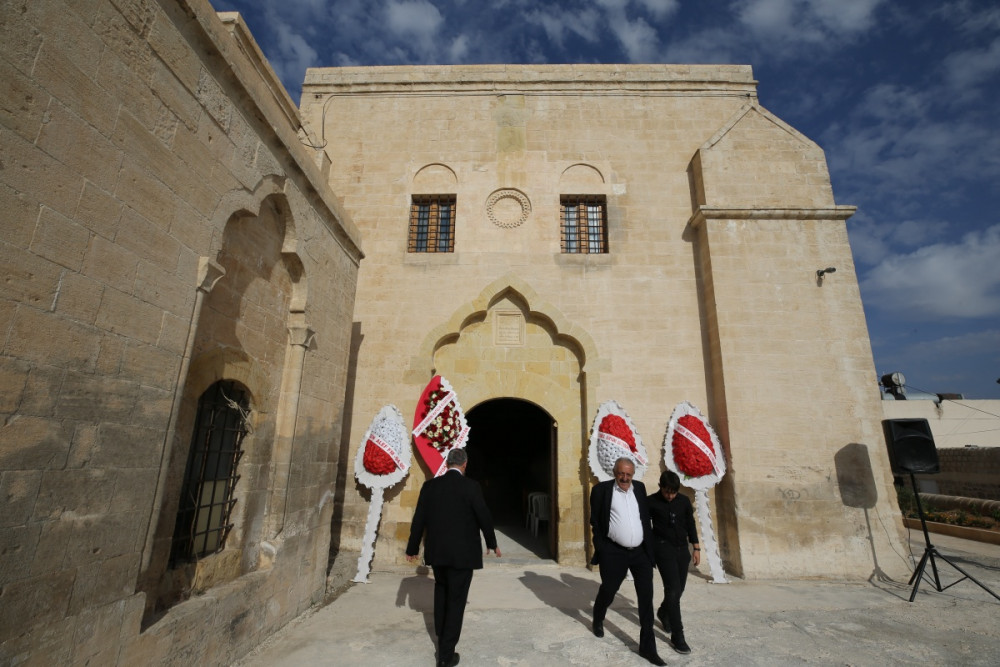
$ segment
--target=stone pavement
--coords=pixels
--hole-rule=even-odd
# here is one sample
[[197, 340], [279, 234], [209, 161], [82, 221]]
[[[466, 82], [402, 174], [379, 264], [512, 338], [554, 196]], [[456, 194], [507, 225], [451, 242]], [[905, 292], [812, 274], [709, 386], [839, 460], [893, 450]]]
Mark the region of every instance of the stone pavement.
[[[691, 655], [676, 655], [659, 625], [656, 631], [660, 655], [671, 665], [918, 665], [1000, 665], [1000, 602], [969, 579], [941, 592], [925, 580], [914, 602], [907, 602], [912, 588], [905, 582], [882, 581], [875, 573], [868, 584], [821, 581], [734, 581], [724, 585], [708, 583], [708, 576], [692, 572], [682, 603]], [[462, 666], [648, 665], [637, 653], [638, 627], [634, 590], [625, 582], [605, 621], [606, 636], [598, 640], [590, 631], [590, 608], [599, 584], [598, 574], [581, 567], [561, 566], [538, 557], [506, 536], [500, 539], [504, 559], [487, 558], [486, 568], [475, 573], [459, 649]], [[372, 572], [369, 584], [354, 584], [328, 605], [300, 617], [240, 662], [241, 667], [324, 665], [433, 666], [434, 662], [432, 599], [433, 579], [422, 567]], [[939, 551], [1000, 596], [1000, 547], [936, 535], [930, 538]], [[943, 586], [962, 576], [947, 563], [937, 560]], [[924, 553], [923, 533], [911, 531], [910, 549], [917, 559]]]

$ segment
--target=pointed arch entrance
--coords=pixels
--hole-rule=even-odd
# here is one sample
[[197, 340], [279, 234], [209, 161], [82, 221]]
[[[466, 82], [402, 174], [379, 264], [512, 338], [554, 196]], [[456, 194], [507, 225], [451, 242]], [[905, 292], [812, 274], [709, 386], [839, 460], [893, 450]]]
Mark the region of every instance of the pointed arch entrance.
[[548, 413], [531, 402], [513, 398], [499, 398], [486, 401], [471, 409], [466, 415], [471, 429], [467, 448], [469, 453], [468, 476], [480, 483], [497, 528], [510, 536], [525, 535], [522, 545], [539, 557], [550, 558], [555, 554], [556, 526], [549, 506], [549, 520], [539, 523], [537, 539], [528, 538], [525, 532], [529, 495], [542, 492], [551, 504], [555, 487], [555, 447], [554, 420]]
[[591, 481], [584, 457], [588, 417], [596, 404], [595, 393], [600, 383], [600, 373], [610, 367], [610, 362], [598, 355], [595, 344], [583, 328], [568, 321], [553, 305], [541, 299], [524, 281], [514, 275], [507, 275], [486, 286], [476, 299], [458, 308], [449, 320], [430, 331], [412, 362], [406, 379], [414, 385], [422, 385], [435, 374], [446, 376], [461, 398], [463, 406], [476, 406], [495, 400], [516, 400], [536, 407], [551, 418], [552, 445], [550, 499], [552, 557], [561, 562], [577, 562], [586, 557], [588, 534], [585, 504]]

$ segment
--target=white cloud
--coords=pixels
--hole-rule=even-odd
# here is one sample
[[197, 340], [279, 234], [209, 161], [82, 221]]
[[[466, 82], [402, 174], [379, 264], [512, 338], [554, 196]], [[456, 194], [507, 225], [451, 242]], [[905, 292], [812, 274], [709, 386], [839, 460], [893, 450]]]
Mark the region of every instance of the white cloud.
[[656, 31], [642, 18], [631, 21], [623, 17], [612, 17], [611, 22], [611, 29], [619, 41], [626, 54], [629, 61], [635, 63], [643, 63], [655, 61], [659, 50], [659, 41]]
[[946, 82], [953, 91], [964, 93], [983, 83], [990, 78], [1000, 73], [1000, 38], [996, 38], [985, 48], [965, 50], [951, 54], [945, 59], [944, 63]]
[[639, 4], [645, 8], [652, 16], [658, 20], [662, 20], [677, 11], [680, 6], [678, 0], [638, 0]]
[[870, 29], [875, 25], [875, 12], [886, 0], [737, 0], [732, 6], [740, 22], [759, 38], [778, 39], [791, 44], [798, 43], [818, 44], [853, 37]]
[[909, 254], [891, 254], [871, 270], [861, 286], [866, 302], [908, 320], [932, 320], [938, 318], [977, 318], [1000, 317], [1000, 225], [994, 225], [983, 231], [971, 232], [954, 244], [938, 243], [921, 248]]
[[443, 21], [443, 17], [437, 7], [425, 0], [391, 0], [386, 5], [386, 26], [394, 34], [400, 36], [412, 36], [422, 40], [429, 40], [434, 36]]

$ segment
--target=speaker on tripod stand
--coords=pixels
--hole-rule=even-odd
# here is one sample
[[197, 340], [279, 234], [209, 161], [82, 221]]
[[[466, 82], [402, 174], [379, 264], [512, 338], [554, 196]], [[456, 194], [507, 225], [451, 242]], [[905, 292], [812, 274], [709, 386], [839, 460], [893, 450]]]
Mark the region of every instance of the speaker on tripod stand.
[[[933, 576], [932, 584], [940, 592], [966, 579], [971, 580], [1000, 601], [999, 596], [938, 551], [931, 543], [914, 474], [936, 474], [941, 471], [936, 447], [929, 424], [926, 419], [883, 419], [883, 427], [886, 439], [892, 471], [895, 475], [909, 475], [926, 544], [924, 553], [908, 583], [913, 585], [909, 601], [914, 600], [922, 580], [927, 564], [930, 563]], [[946, 586], [942, 587], [936, 563], [936, 557], [950, 565], [964, 576]]]

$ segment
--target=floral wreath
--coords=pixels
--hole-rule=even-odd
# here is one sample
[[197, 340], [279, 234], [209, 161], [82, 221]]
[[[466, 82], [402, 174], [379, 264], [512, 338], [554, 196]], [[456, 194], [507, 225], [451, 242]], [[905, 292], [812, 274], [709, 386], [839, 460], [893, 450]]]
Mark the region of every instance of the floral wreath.
[[602, 482], [614, 478], [613, 468], [616, 460], [623, 457], [631, 459], [635, 466], [634, 480], [641, 480], [649, 464], [648, 455], [635, 426], [626, 412], [616, 401], [611, 400], [601, 404], [594, 421], [590, 441], [589, 462], [592, 473]]
[[694, 489], [707, 489], [716, 485], [726, 473], [725, 455], [717, 435], [706, 419], [698, 409], [684, 400], [676, 406], [669, 420], [663, 446], [664, 461], [668, 469], [677, 473], [685, 485]]
[[[446, 462], [447, 452], [452, 449], [466, 447], [470, 429], [455, 392], [445, 377], [435, 376], [431, 382], [432, 389], [426, 393], [426, 397], [418, 404], [412, 434], [417, 440], [418, 451], [430, 468], [439, 476], [447, 469]], [[442, 459], [438, 465], [437, 458]]]
[[377, 414], [365, 434], [357, 453], [355, 461], [355, 476], [360, 483], [370, 488], [387, 488], [399, 482], [408, 474], [411, 455], [409, 439], [409, 432], [404, 423], [402, 413], [393, 405], [386, 405]]

